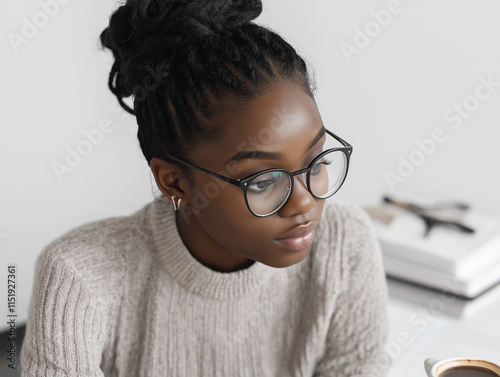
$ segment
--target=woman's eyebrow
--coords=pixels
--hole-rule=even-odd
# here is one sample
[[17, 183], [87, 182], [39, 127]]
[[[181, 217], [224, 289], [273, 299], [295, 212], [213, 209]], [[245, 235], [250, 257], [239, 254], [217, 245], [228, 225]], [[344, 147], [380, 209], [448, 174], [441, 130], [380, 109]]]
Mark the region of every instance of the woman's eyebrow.
[[[274, 152], [258, 151], [240, 151], [226, 161], [225, 164], [232, 162], [236, 162], [249, 159], [260, 160], [278, 160], [283, 157], [281, 153]], [[306, 150], [309, 151], [323, 136], [326, 132], [325, 128], [321, 126], [321, 128], [317, 134], [311, 142]]]

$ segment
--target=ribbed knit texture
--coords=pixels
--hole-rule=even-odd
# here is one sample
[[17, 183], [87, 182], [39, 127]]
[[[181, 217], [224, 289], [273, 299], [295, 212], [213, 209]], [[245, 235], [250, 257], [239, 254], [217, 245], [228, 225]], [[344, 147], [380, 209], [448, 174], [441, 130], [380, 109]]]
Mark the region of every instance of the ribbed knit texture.
[[205, 267], [192, 256], [179, 235], [170, 199], [162, 196], [159, 202], [152, 201], [130, 216], [108, 218], [88, 223], [73, 229], [46, 246], [36, 261], [35, 277], [25, 337], [21, 354], [22, 376], [193, 377], [267, 377], [386, 376], [390, 363], [384, 347], [388, 332], [386, 304], [387, 294], [379, 247], [368, 217], [359, 207], [335, 204], [327, 199], [314, 242], [304, 261], [286, 268], [275, 268], [256, 262], [246, 269], [229, 273], [218, 272]]

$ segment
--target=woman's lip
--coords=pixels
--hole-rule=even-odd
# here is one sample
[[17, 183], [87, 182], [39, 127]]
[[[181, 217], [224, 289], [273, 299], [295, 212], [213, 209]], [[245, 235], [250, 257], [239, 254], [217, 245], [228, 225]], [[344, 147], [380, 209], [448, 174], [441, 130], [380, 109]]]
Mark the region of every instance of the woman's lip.
[[291, 238], [287, 238], [275, 240], [275, 242], [279, 243], [287, 248], [298, 251], [304, 249], [308, 247], [313, 243], [315, 234], [315, 230], [313, 229], [308, 233], [299, 237]]
[[317, 222], [310, 222], [305, 225], [301, 225], [294, 228], [284, 236], [280, 238], [276, 239], [276, 241], [280, 241], [288, 239], [294, 239], [305, 236], [315, 229]]

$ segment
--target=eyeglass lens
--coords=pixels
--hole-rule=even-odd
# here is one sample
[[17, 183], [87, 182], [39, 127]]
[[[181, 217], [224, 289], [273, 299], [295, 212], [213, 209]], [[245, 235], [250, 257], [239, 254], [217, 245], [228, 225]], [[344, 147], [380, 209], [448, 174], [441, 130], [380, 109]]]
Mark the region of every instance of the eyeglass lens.
[[[258, 175], [250, 182], [247, 192], [247, 197], [248, 205], [254, 213], [260, 216], [264, 216], [271, 213], [281, 206], [288, 198], [290, 194], [291, 178], [288, 174], [282, 171], [273, 171]], [[309, 183], [311, 192], [318, 198], [326, 198], [334, 194], [342, 184], [346, 174], [347, 168], [347, 157], [343, 152], [336, 150], [328, 153], [316, 161], [312, 167], [310, 172]]]

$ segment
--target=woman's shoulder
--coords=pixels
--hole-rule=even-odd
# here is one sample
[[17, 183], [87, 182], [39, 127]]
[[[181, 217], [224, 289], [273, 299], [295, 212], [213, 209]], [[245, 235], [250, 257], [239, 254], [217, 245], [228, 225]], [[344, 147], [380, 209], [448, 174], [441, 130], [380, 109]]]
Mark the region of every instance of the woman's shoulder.
[[112, 217], [91, 221], [75, 227], [62, 234], [44, 247], [36, 260], [36, 268], [41, 269], [58, 269], [79, 279], [90, 289], [97, 290], [105, 288], [109, 292], [113, 292], [113, 285], [120, 286], [123, 282], [123, 278], [127, 268], [132, 263], [139, 263], [147, 260], [148, 250], [147, 245], [148, 237], [146, 219], [147, 210], [151, 207], [149, 203], [130, 215]]

